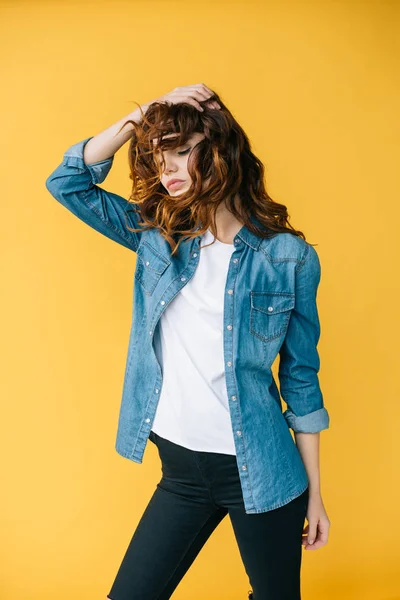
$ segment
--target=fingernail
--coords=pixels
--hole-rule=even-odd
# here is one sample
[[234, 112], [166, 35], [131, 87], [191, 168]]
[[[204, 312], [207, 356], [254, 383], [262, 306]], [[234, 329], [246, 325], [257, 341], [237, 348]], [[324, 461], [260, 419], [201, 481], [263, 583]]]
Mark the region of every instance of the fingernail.
[[314, 540], [312, 538], [310, 541], [309, 539], [309, 544], [313, 544]]

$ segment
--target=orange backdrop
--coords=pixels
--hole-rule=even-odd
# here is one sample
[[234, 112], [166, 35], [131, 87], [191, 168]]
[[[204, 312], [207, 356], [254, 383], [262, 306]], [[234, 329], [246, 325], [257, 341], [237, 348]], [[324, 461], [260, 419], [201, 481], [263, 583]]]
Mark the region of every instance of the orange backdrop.
[[[106, 128], [135, 108], [132, 99], [144, 103], [180, 85], [203, 82], [217, 91], [250, 136], [254, 151], [266, 165], [268, 190], [274, 199], [288, 206], [292, 223], [317, 247], [323, 269], [319, 291], [321, 384], [332, 425], [321, 434], [321, 488], [331, 525], [329, 544], [319, 550], [303, 552], [302, 590], [306, 600], [400, 600], [399, 562], [400, 502], [398, 432], [399, 417], [399, 204], [399, 3], [386, 1], [201, 1], [80, 2], [0, 1], [2, 101], [1, 153], [2, 175], [1, 255], [2, 279], [1, 472], [0, 517], [2, 530], [0, 596], [8, 600], [105, 599], [132, 534], [162, 473], [156, 448], [149, 442], [142, 466], [121, 458], [114, 447], [130, 325], [135, 255], [86, 226], [55, 201], [45, 188], [45, 181], [69, 146]], [[250, 589], [228, 517], [214, 533], [175, 592], [176, 600], [245, 599]], [[126, 144], [116, 155], [115, 164], [102, 187], [128, 197], [130, 187]]]

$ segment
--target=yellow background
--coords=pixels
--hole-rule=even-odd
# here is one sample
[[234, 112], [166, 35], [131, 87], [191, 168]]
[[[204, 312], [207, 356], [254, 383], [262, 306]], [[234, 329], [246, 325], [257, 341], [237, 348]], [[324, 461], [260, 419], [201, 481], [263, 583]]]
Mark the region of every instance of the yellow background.
[[[320, 550], [303, 552], [302, 587], [304, 600], [400, 600], [399, 559], [400, 507], [399, 480], [399, 195], [399, 2], [332, 1], [306, 2], [77, 2], [0, 2], [1, 40], [1, 131], [2, 197], [1, 230], [2, 397], [0, 522], [2, 531], [0, 597], [8, 600], [105, 599], [132, 534], [162, 473], [156, 448], [149, 442], [141, 466], [117, 455], [114, 447], [130, 325], [135, 254], [97, 233], [64, 209], [47, 191], [44, 183], [70, 145], [101, 131], [134, 109], [133, 100], [144, 103], [179, 86], [202, 82], [217, 91], [248, 134], [255, 152], [266, 165], [268, 193], [277, 201], [287, 205], [293, 226], [303, 231], [321, 256], [322, 276], [319, 292], [321, 385], [331, 420], [330, 429], [321, 433], [321, 481], [323, 498], [331, 523], [329, 543]], [[249, 585], [227, 516], [206, 544], [173, 596], [178, 600], [247, 600]], [[103, 187], [128, 197], [130, 186], [126, 144], [119, 152]]]

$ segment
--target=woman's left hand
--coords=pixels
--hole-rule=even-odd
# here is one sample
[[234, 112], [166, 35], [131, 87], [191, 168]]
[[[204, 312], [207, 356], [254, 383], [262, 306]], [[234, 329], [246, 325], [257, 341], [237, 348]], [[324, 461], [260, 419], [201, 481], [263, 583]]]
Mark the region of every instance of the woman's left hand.
[[305, 550], [315, 550], [327, 544], [330, 525], [330, 521], [325, 510], [320, 493], [313, 495], [311, 491], [309, 497], [307, 511], [306, 515], [308, 523], [303, 529], [302, 544]]

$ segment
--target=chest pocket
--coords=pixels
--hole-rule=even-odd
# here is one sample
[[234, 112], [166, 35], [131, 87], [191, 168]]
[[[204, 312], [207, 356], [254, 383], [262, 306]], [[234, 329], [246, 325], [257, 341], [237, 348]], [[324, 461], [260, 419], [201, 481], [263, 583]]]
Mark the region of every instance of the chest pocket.
[[143, 241], [139, 246], [137, 250], [137, 260], [135, 274], [135, 280], [141, 284], [147, 295], [152, 295], [163, 274], [170, 265], [171, 261], [162, 255], [147, 242]]
[[251, 306], [250, 311], [250, 332], [266, 343], [285, 334], [288, 327], [291, 312], [295, 304], [295, 294], [283, 292], [266, 292], [250, 291]]

